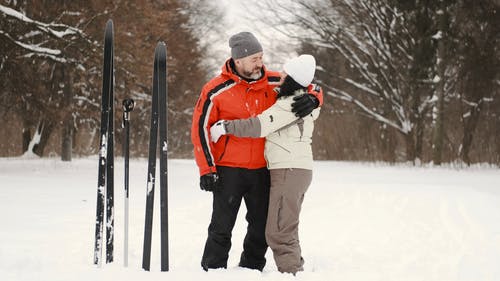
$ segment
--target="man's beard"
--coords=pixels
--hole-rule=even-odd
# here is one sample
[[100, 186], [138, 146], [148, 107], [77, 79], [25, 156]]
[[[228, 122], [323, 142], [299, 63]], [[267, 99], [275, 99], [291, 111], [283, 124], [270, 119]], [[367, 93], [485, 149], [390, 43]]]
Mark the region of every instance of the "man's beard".
[[261, 78], [261, 68], [255, 68], [254, 71], [250, 72], [251, 71], [246, 71], [243, 73], [245, 77], [255, 80], [259, 80], [257, 79]]

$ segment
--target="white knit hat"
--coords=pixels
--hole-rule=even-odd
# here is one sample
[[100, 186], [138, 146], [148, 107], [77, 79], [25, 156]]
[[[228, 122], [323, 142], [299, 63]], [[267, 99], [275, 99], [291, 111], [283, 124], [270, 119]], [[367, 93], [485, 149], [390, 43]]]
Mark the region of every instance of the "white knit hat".
[[283, 68], [285, 72], [289, 75], [298, 83], [304, 87], [307, 87], [312, 81], [314, 77], [316, 65], [315, 58], [311, 55], [305, 54], [289, 60], [284, 64]]

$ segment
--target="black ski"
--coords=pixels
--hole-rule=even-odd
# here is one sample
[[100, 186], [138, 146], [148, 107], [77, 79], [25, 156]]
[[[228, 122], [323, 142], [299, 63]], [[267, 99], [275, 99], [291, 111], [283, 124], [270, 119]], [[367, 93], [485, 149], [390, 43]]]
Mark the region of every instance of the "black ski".
[[159, 75], [158, 79], [159, 101], [159, 114], [160, 148], [160, 203], [161, 207], [160, 212], [161, 234], [161, 271], [169, 271], [169, 265], [168, 224], [168, 187], [167, 164], [168, 157], [167, 153], [168, 151], [167, 128], [168, 130], [167, 121], [167, 107], [168, 103], [167, 98], [168, 94], [167, 87], [166, 46], [162, 41], [157, 47], [158, 57], [158, 71]]
[[160, 126], [160, 140], [159, 144], [160, 150], [160, 178], [161, 232], [161, 271], [168, 271], [168, 203], [167, 180], [167, 119], [166, 114], [167, 110], [166, 59], [166, 47], [164, 43], [160, 41], [155, 50], [153, 76], [152, 108], [150, 134], [149, 155], [147, 181], [146, 207], [143, 252], [143, 269], [150, 271], [153, 212], [155, 183], [156, 163], [156, 151], [158, 147], [158, 126]]
[[157, 66], [158, 64], [155, 51], [154, 67], [153, 72], [153, 81], [152, 106], [150, 128], [149, 157], [148, 163], [147, 186], [146, 200], [145, 221], [143, 252], [143, 262], [142, 267], [146, 270], [150, 270], [151, 243], [152, 237], [153, 210], [156, 166], [156, 153], [157, 143], [158, 121], [158, 85]]
[[106, 202], [106, 247], [107, 251], [106, 258], [106, 262], [113, 262], [113, 227], [114, 223], [113, 212], [113, 186], [114, 182], [113, 173], [114, 157], [113, 150], [114, 128], [113, 124], [114, 120], [113, 99], [114, 101], [113, 86], [113, 23], [110, 19], [106, 24], [104, 46], [103, 75], [101, 111], [101, 121], [99, 149], [98, 180], [97, 192], [96, 215], [95, 243], [94, 248], [94, 264], [101, 265], [103, 241], [104, 207]]

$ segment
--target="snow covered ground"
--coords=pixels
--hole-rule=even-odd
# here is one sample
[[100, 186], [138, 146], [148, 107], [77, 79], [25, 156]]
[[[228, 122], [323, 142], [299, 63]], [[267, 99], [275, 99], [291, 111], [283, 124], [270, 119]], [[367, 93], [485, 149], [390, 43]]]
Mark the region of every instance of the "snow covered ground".
[[200, 269], [199, 263], [210, 215], [211, 195], [199, 190], [197, 170], [193, 160], [173, 160], [169, 162], [170, 244], [170, 272], [159, 272], [159, 236], [158, 213], [155, 213], [152, 262], [152, 272], [144, 272], [141, 267], [147, 161], [141, 158], [131, 161], [130, 221], [129, 268], [123, 268], [123, 159], [116, 160], [115, 187], [115, 262], [98, 268], [92, 264], [97, 174], [97, 157], [92, 157], [65, 163], [52, 159], [0, 158], [0, 280], [122, 280], [198, 280], [209, 281], [242, 280], [309, 280], [314, 281], [337, 280], [500, 280], [500, 170], [492, 167], [475, 167], [462, 169], [397, 166], [335, 162], [316, 162], [313, 182], [304, 202], [300, 231], [306, 270], [295, 277], [277, 272], [270, 250], [266, 268], [261, 272], [238, 268], [237, 264], [246, 228], [243, 205], [234, 231], [228, 269], [205, 272]]

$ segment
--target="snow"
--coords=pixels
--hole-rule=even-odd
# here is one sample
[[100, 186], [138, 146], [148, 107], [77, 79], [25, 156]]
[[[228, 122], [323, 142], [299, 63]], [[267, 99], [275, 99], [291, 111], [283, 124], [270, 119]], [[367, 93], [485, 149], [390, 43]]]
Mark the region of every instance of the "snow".
[[433, 39], [438, 40], [443, 38], [443, 33], [440, 29], [437, 33], [432, 36]]
[[51, 158], [45, 159], [0, 158], [0, 209], [2, 225], [0, 229], [0, 275], [3, 280], [200, 280], [209, 281], [250, 280], [306, 280], [310, 281], [347, 280], [500, 280], [500, 174], [498, 169], [484, 165], [467, 168], [396, 165], [322, 161], [314, 162], [313, 182], [306, 195], [301, 216], [300, 235], [306, 270], [294, 276], [277, 272], [271, 252], [267, 253], [268, 263], [263, 272], [238, 268], [237, 264], [246, 227], [244, 220], [245, 209], [243, 203], [233, 234], [228, 270], [202, 271], [199, 265], [211, 212], [211, 194], [200, 190], [198, 184], [198, 170], [193, 160], [169, 160], [170, 272], [159, 272], [159, 228], [158, 219], [159, 203], [156, 199], [153, 235], [153, 247], [151, 273], [141, 270], [147, 167], [147, 159], [130, 160], [129, 267], [123, 267], [124, 211], [123, 158], [115, 160], [115, 262], [97, 267], [93, 265], [93, 256], [98, 156], [66, 162]]
[[27, 158], [32, 158], [36, 157], [36, 156], [33, 150], [36, 144], [37, 145], [38, 145], [41, 139], [41, 134], [42, 136], [44, 125], [39, 123], [33, 136], [33, 137], [28, 145], [28, 149], [27, 150], [23, 155], [22, 157], [26, 159]]

